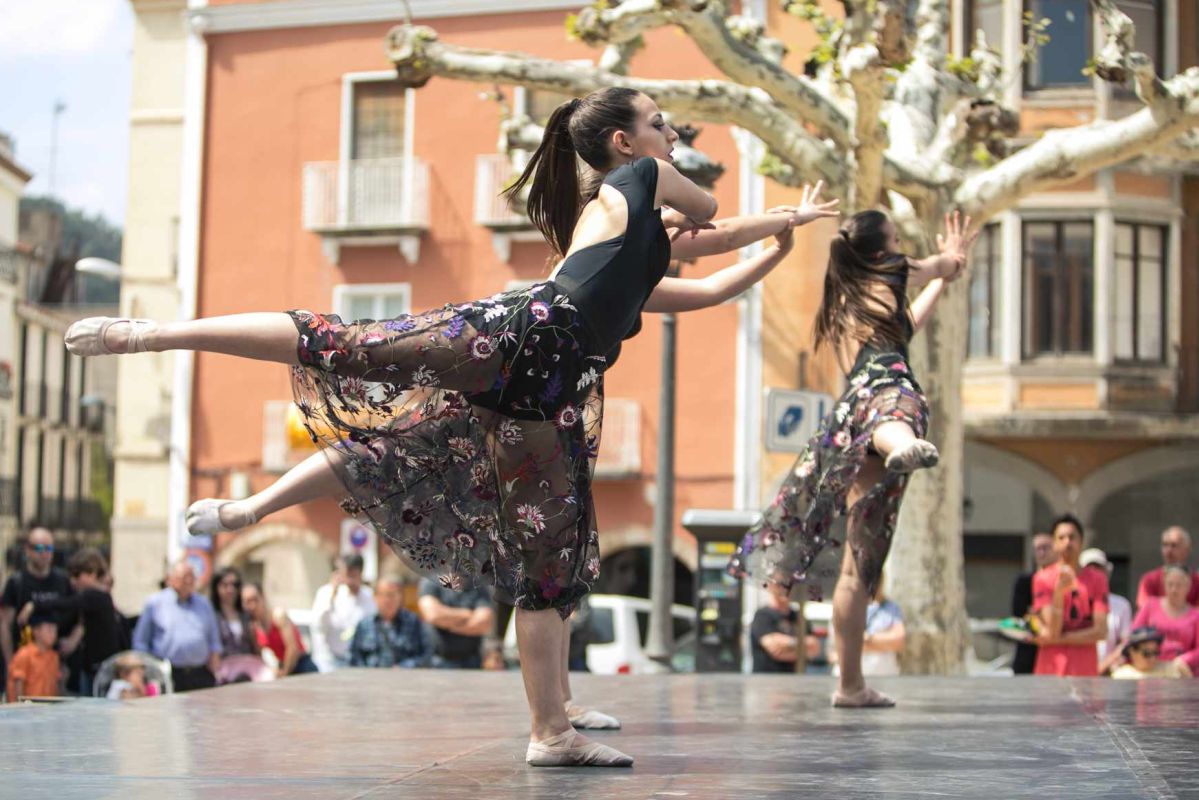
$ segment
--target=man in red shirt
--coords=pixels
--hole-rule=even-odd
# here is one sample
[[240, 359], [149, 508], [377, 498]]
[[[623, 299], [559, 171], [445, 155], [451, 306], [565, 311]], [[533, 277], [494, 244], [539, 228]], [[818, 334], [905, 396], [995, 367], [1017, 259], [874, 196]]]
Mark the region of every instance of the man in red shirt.
[[1079, 562], [1084, 536], [1082, 522], [1067, 513], [1056, 520], [1052, 529], [1057, 562], [1038, 571], [1032, 579], [1033, 609], [1040, 617], [1043, 627], [1037, 639], [1038, 649], [1034, 675], [1098, 676], [1098, 660], [1096, 643], [1107, 638], [1108, 584], [1106, 574], [1099, 570], [1083, 570]]
[[1161, 597], [1165, 595], [1163, 574], [1165, 566], [1176, 565], [1188, 570], [1192, 577], [1191, 587], [1187, 596], [1187, 604], [1199, 607], [1199, 574], [1187, 567], [1191, 549], [1191, 541], [1189, 533], [1181, 526], [1171, 526], [1162, 533], [1161, 546], [1163, 566], [1146, 573], [1139, 582], [1136, 605], [1139, 610], [1150, 597]]

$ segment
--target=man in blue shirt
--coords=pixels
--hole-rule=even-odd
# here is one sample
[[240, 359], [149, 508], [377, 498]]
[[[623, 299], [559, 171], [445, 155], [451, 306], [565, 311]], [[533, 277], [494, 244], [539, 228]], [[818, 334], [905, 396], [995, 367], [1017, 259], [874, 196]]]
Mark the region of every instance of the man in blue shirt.
[[434, 643], [430, 633], [417, 615], [402, 608], [402, 584], [394, 578], [382, 577], [377, 581], [374, 597], [378, 613], [359, 621], [349, 648], [350, 666], [381, 667], [430, 667], [434, 651]]
[[196, 577], [190, 565], [184, 560], [172, 566], [167, 579], [168, 587], [148, 598], [133, 634], [133, 648], [171, 662], [174, 690], [180, 692], [213, 687], [220, 662], [221, 648], [218, 626], [212, 606], [204, 596], [195, 593]]

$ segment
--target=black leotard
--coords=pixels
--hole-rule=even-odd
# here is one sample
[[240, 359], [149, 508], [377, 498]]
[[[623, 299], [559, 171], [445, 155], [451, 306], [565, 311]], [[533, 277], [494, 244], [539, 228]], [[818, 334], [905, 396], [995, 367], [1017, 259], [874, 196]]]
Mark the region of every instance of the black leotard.
[[627, 225], [624, 233], [611, 239], [584, 247], [567, 257], [554, 279], [578, 309], [610, 367], [619, 354], [621, 341], [635, 335], [641, 328], [640, 312], [644, 304], [665, 274], [669, 264], [671, 248], [669, 239], [662, 224], [660, 209], [654, 208], [658, 169], [656, 160], [646, 157], [618, 167], [607, 174], [602, 182], [617, 189], [625, 198], [628, 209]]
[[891, 290], [895, 300], [895, 309], [891, 315], [903, 335], [903, 341], [897, 342], [882, 339], [876, 336], [861, 345], [852, 373], [871, 356], [886, 353], [898, 353], [906, 360], [909, 356], [908, 345], [915, 332], [907, 297], [909, 263], [906, 258], [900, 268], [895, 271], [881, 276], [880, 280]]

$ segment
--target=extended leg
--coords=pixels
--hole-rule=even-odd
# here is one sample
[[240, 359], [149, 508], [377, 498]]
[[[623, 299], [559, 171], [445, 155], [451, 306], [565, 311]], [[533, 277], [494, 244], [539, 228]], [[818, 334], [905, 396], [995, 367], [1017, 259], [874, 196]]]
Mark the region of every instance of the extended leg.
[[288, 507], [320, 498], [344, 493], [345, 488], [336, 471], [344, 457], [341, 451], [329, 449], [310, 456], [291, 469], [264, 490], [244, 500], [234, 501], [208, 499], [198, 501], [189, 508], [187, 518], [188, 529], [193, 533], [214, 533], [220, 530], [237, 530], [252, 524], [270, 514]]
[[898, 419], [878, 424], [872, 436], [872, 445], [884, 457], [887, 470], [902, 473], [909, 473], [918, 469], [935, 466], [939, 460], [939, 454], [935, 446], [926, 440], [918, 438], [910, 425]]
[[157, 323], [141, 320], [127, 321], [104, 318], [87, 318], [72, 325], [66, 336], [67, 348], [82, 355], [117, 354], [148, 351], [187, 350], [220, 353], [293, 365], [297, 364], [298, 335], [295, 325], [287, 314], [278, 312], [257, 312], [194, 320]]

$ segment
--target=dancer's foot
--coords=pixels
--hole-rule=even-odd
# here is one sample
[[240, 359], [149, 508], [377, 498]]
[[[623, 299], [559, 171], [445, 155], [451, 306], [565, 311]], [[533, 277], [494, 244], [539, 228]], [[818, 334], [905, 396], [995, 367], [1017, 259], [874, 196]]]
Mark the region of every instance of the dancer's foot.
[[219, 532], [233, 532], [257, 523], [256, 516], [241, 502], [216, 499], [204, 499], [194, 503], [189, 507], [186, 517], [186, 525], [189, 532], [195, 535], [212, 535]]
[[893, 451], [887, 457], [885, 463], [886, 469], [892, 472], [904, 474], [913, 472], [919, 469], [935, 466], [939, 461], [939, 453], [937, 449], [932, 443], [922, 439], [915, 439], [906, 445]]
[[631, 757], [611, 747], [587, 739], [572, 728], [562, 733], [541, 741], [529, 743], [525, 761], [531, 766], [545, 767], [558, 766], [630, 767], [634, 764]]
[[157, 328], [157, 323], [149, 320], [102, 317], [91, 317], [77, 321], [69, 327], [65, 336], [65, 345], [69, 352], [83, 356], [92, 356], [147, 352], [146, 336]]
[[568, 701], [566, 705], [566, 712], [569, 720], [573, 727], [579, 729], [608, 730], [621, 729], [621, 722], [615, 717], [596, 710], [573, 705]]
[[832, 694], [832, 705], [836, 708], [848, 708], [852, 709], [869, 708], [889, 708], [897, 705], [894, 699], [869, 687], [865, 687], [855, 692], [843, 693], [840, 689]]

